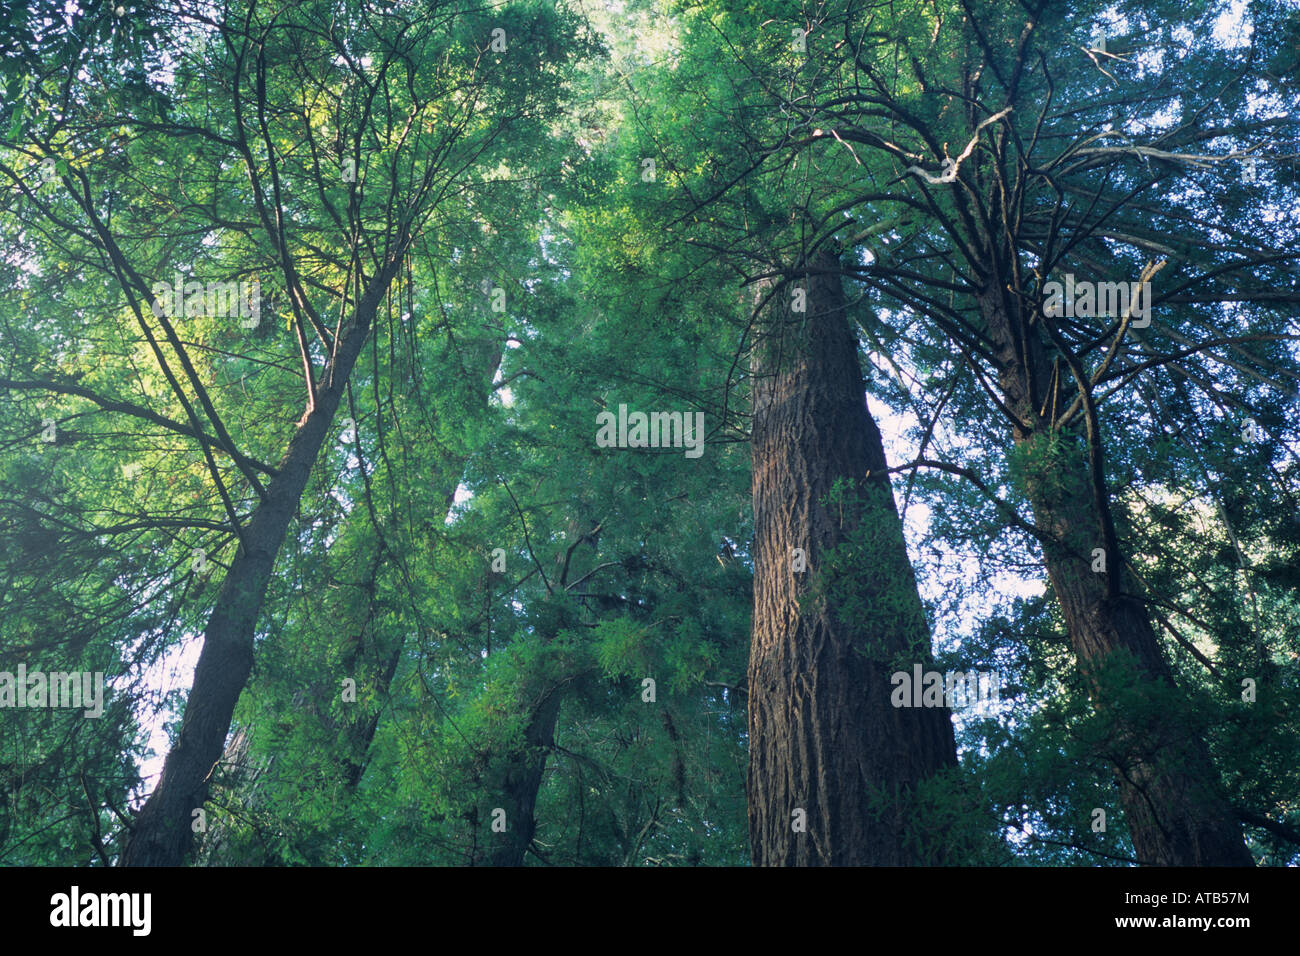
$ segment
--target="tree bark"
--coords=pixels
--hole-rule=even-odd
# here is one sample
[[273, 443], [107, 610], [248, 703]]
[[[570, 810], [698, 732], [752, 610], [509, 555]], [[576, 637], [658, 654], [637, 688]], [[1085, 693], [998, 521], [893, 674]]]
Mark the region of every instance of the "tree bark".
[[[1123, 590], [1123, 554], [1116, 548], [1108, 492], [1095, 484], [1086, 446], [1061, 467], [1029, 476], [1028, 491], [1037, 526], [1048, 534], [1043, 546], [1048, 573], [1095, 707], [1113, 721], [1116, 731], [1111, 745], [1121, 799], [1137, 858], [1145, 864], [1169, 866], [1254, 866], [1242, 837], [1240, 826], [1220, 788], [1217, 773], [1204, 740], [1190, 726], [1183, 707], [1133, 712], [1133, 702], [1152, 695], [1176, 699], [1179, 692], [1141, 598]], [[1030, 428], [1015, 428], [1016, 443], [1041, 446], [1051, 439], [1051, 417], [1064, 411], [1060, 378], [1069, 374], [1064, 368], [1054, 371], [1037, 331], [1022, 321], [1018, 326], [1028, 334], [1016, 335], [1004, 300], [993, 290], [981, 296], [981, 308], [997, 350], [1000, 385], [1008, 406]], [[1118, 671], [1132, 674], [1137, 684], [1124, 692], [1129, 702], [1117, 700], [1102, 676]], [[1096, 547], [1107, 553], [1105, 571], [1092, 571]]]
[[[856, 339], [849, 328], [835, 257], [823, 254], [796, 285], [806, 293], [806, 312], [798, 313], [790, 288], [777, 290], [753, 358], [754, 619], [748, 672], [750, 757], [748, 780], [751, 853], [755, 865], [910, 865], [941, 861], [949, 852], [937, 835], [916, 831], [912, 801], [920, 782], [957, 763], [950, 711], [945, 707], [893, 707], [891, 673], [931, 662], [929, 632], [890, 486], [881, 436], [866, 407]], [[825, 574], [834, 550], [858, 541], [864, 562], [845, 574]], [[854, 482], [839, 504], [824, 501], [836, 481]], [[793, 571], [795, 548], [805, 551], [807, 571]], [[797, 832], [798, 810], [806, 814], [806, 832]]]
[[399, 264], [394, 260], [373, 280], [337, 350], [334, 366], [326, 369], [327, 384], [317, 390], [316, 404], [303, 416], [263, 500], [244, 528], [243, 541], [224, 580], [204, 633], [204, 642], [178, 735], [166, 759], [159, 781], [135, 819], [119, 865], [128, 866], [181, 866], [191, 844], [193, 811], [200, 809], [207, 798], [210, 775], [222, 756], [234, 709], [250, 674], [254, 656], [254, 630], [276, 558], [375, 315]]

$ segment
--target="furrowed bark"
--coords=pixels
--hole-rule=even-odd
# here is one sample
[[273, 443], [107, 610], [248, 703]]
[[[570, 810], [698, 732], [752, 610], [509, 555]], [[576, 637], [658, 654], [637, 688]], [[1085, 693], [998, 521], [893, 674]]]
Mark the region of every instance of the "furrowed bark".
[[236, 703], [247, 682], [254, 658], [253, 634], [274, 563], [344, 391], [345, 384], [360, 353], [382, 298], [398, 267], [393, 261], [375, 280], [356, 308], [353, 322], [337, 352], [333, 368], [327, 370], [328, 384], [318, 389], [316, 404], [300, 421], [264, 499], [255, 510], [245, 528], [245, 543], [237, 552], [222, 585], [204, 633], [204, 642], [178, 735], [166, 759], [158, 783], [136, 817], [119, 866], [179, 866], [191, 846], [193, 811], [203, 807], [212, 771], [221, 758]]
[[[920, 782], [957, 763], [950, 711], [945, 707], [893, 707], [890, 674], [915, 664], [930, 665], [929, 633], [889, 482], [880, 434], [866, 407], [856, 340], [849, 327], [835, 258], [824, 255], [812, 264], [830, 275], [812, 274], [795, 284], [806, 291], [806, 313], [794, 313], [789, 288], [776, 291], [753, 362], [754, 619], [748, 672], [750, 756], [748, 780], [751, 853], [755, 865], [910, 865], [942, 861], [950, 851], [936, 834], [916, 833], [910, 804]], [[813, 586], [831, 551], [853, 539], [863, 540], [861, 559], [826, 585], [850, 589], [851, 604], [817, 599]], [[822, 501], [839, 479], [854, 482], [839, 504]], [[807, 571], [793, 571], [792, 552], [798, 547], [806, 553]], [[806, 832], [795, 832], [796, 810], [806, 812]]]
[[[1151, 693], [1178, 699], [1174, 678], [1140, 596], [1124, 592], [1122, 552], [1106, 543], [1106, 528], [1113, 528], [1108, 494], [1096, 495], [1085, 446], [1080, 455], [1067, 457], [1064, 468], [1030, 476], [1028, 492], [1037, 525], [1052, 538], [1043, 544], [1048, 573], [1067, 625], [1070, 642], [1087, 681], [1095, 708], [1113, 721], [1116, 731], [1112, 744], [1120, 797], [1138, 860], [1153, 866], [1251, 866], [1255, 864], [1242, 838], [1241, 829], [1221, 789], [1208, 747], [1187, 721], [1181, 706], [1154, 714], [1146, 707], [1138, 716], [1122, 701], [1113, 700], [1102, 680], [1103, 670], [1129, 670], [1136, 681], [1130, 701]], [[981, 296], [981, 309], [997, 348], [1000, 384], [1009, 408], [1031, 428], [1015, 428], [1016, 444], [1032, 446], [1051, 440], [1052, 391], [1060, 389], [1036, 328], [1018, 339], [1003, 301], [995, 291]], [[1108, 551], [1106, 572], [1092, 571], [1094, 547]]]

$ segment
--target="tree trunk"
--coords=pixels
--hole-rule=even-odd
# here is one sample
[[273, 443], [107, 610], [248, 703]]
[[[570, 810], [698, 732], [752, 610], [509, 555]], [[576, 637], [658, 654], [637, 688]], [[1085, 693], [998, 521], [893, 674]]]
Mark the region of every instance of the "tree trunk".
[[[912, 802], [919, 782], [957, 764], [950, 712], [946, 707], [893, 707], [890, 674], [930, 663], [929, 632], [890, 487], [881, 436], [866, 407], [856, 339], [849, 328], [835, 257], [824, 255], [794, 287], [806, 291], [806, 312], [799, 313], [790, 288], [778, 289], [753, 360], [754, 621], [748, 674], [750, 757], [748, 785], [751, 852], [755, 865], [906, 865], [940, 861], [948, 852], [933, 835], [915, 832]], [[823, 500], [838, 480], [853, 482], [840, 503]], [[807, 571], [796, 571], [795, 548], [805, 552]], [[859, 548], [860, 557], [845, 567], [844, 548]], [[848, 573], [834, 573], [832, 563], [839, 563]]]
[[191, 843], [193, 814], [207, 800], [209, 776], [222, 756], [234, 709], [250, 674], [254, 655], [254, 630], [275, 561], [313, 467], [380, 302], [398, 267], [394, 262], [377, 277], [357, 307], [354, 319], [338, 349], [334, 367], [327, 370], [327, 384], [317, 390], [316, 405], [301, 420], [278, 470], [243, 531], [243, 541], [224, 580], [204, 634], [204, 642], [178, 735], [167, 757], [157, 785], [135, 819], [120, 864], [126, 866], [181, 866]]
[[[571, 683], [578, 674], [569, 672], [557, 677], [539, 677], [531, 687], [527, 682], [518, 689], [519, 699], [527, 707], [529, 715], [522, 746], [508, 755], [501, 780], [490, 785], [506, 815], [507, 830], [502, 834], [492, 833], [493, 842], [485, 852], [488, 865], [499, 867], [522, 866], [536, 830], [535, 808], [549, 754], [555, 745], [554, 735], [563, 701]], [[569, 563], [570, 555], [556, 554], [555, 561], [560, 567], [555, 579], [557, 592], [543, 599], [542, 608], [533, 626], [548, 647], [563, 630], [575, 626], [579, 618], [565, 597], [569, 575], [576, 566]], [[596, 546], [595, 532], [583, 530], [583, 524], [576, 518], [569, 518], [566, 531], [567, 539]], [[545, 662], [535, 663], [543, 675], [551, 669]]]
[[545, 766], [552, 745], [563, 695], [563, 685], [557, 684], [550, 687], [534, 711], [525, 732], [524, 749], [513, 756], [500, 790], [501, 807], [506, 812], [506, 831], [492, 834], [493, 846], [489, 853], [489, 865], [496, 867], [521, 867], [536, 830], [535, 808]]
[[[1208, 747], [1185, 718], [1185, 708], [1142, 708], [1140, 715], [1103, 686], [1103, 672], [1118, 668], [1135, 677], [1138, 684], [1124, 692], [1132, 703], [1156, 695], [1165, 700], [1178, 694], [1174, 679], [1140, 597], [1124, 592], [1122, 552], [1106, 544], [1114, 529], [1107, 490], [1095, 486], [1085, 446], [1031, 479], [1028, 491], [1036, 522], [1052, 539], [1043, 543], [1047, 569], [1095, 707], [1113, 721], [1117, 732], [1111, 743], [1122, 804], [1138, 859], [1145, 864], [1173, 866], [1253, 866], [1253, 860], [1242, 838], [1240, 826], [1221, 791]], [[1017, 444], [1041, 446], [1051, 440], [1050, 419], [1064, 410], [1060, 383], [1036, 331], [1017, 337], [1000, 296], [993, 291], [981, 297], [982, 310], [997, 348], [1001, 387], [1009, 408], [1033, 429], [1016, 429]], [[1093, 551], [1098, 548], [1107, 553], [1105, 571], [1093, 571]]]

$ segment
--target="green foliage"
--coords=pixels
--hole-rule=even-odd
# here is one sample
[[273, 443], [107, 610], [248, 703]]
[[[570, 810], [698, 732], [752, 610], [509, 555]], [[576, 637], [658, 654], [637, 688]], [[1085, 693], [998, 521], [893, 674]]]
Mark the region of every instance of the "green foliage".
[[[214, 782], [194, 862], [206, 865], [457, 865], [486, 863], [498, 842], [491, 816], [539, 760], [531, 865], [740, 865], [746, 863], [746, 664], [752, 603], [748, 369], [754, 282], [821, 245], [838, 247], [891, 465], [936, 458], [958, 469], [904, 468], [891, 485], [841, 482], [822, 503], [846, 528], [840, 545], [820, 553], [805, 605], [860, 624], [862, 653], [882, 630], [911, 636], [888, 664], [911, 664], [934, 635], [936, 667], [998, 669], [1007, 688], [1001, 707], [956, 721], [962, 766], [925, 784], [901, 824], [915, 838], [942, 831], [948, 852], [970, 865], [1128, 865], [1134, 850], [1117, 798], [1114, 710], [1143, 725], [1175, 721], [1207, 742], [1231, 805], [1285, 826], [1247, 831], [1258, 862], [1294, 866], [1300, 814], [1300, 548], [1294, 336], [1295, 180], [1281, 147], [1295, 122], [1269, 112], [1294, 98], [1297, 13], [1285, 3], [1252, 3], [1250, 41], [1237, 47], [1215, 34], [1225, 2], [1047, 5], [1029, 33], [1020, 3], [824, 4], [811, 13], [766, 0], [638, 0], [614, 7], [523, 0], [493, 7], [425, 0], [218, 4], [209, 23], [181, 4], [114, 15], [110, 5], [17, 1], [0, 29], [0, 577], [0, 670], [103, 671], [111, 689], [102, 719], [56, 710], [6, 711], [0, 721], [0, 863], [95, 866], [114, 861], [178, 723], [196, 647], [247, 522], [305, 414], [304, 352], [322, 377], [333, 337], [394, 248], [409, 239], [290, 526], [258, 616], [255, 665]], [[985, 306], [994, 264], [1017, 278], [997, 295], [1032, 314], [1048, 273], [1133, 276], [1154, 257], [1167, 258], [1156, 322], [1133, 331], [1093, 395], [1125, 585], [1157, 625], [1178, 689], [1138, 682], [1118, 663], [1094, 678], [1113, 710], [1093, 706], [1043, 561], [1032, 500], [1081, 501], [1082, 420], [1010, 439]], [[618, 408], [705, 413], [705, 453], [594, 446], [595, 415]], [[215, 314], [174, 316], [174, 343], [150, 308], [153, 283], [259, 279], [264, 300], [254, 328]], [[1109, 319], [1079, 319], [1042, 344], [1055, 359], [1069, 347], [1096, 373], [1115, 330]], [[922, 595], [884, 549], [880, 518], [901, 510]], [[1094, 63], [1085, 46], [1106, 11], [1119, 61]], [[1248, 149], [1265, 159], [1258, 184], [1245, 182], [1224, 154]], [[976, 137], [957, 184], [934, 178]], [[1085, 557], [1096, 545], [1093, 527], [1058, 545]], [[1000, 193], [998, 177], [1023, 175], [1022, 189]], [[1065, 404], [1079, 386], [1061, 364]], [[1248, 415], [1268, 438], [1243, 440]], [[975, 129], [1014, 98], [1011, 115]]]

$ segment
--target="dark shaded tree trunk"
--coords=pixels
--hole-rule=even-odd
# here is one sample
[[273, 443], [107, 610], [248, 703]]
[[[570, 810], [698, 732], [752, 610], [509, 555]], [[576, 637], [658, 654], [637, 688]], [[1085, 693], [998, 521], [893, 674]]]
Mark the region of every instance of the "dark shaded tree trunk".
[[[345, 778], [349, 790], [356, 791], [369, 765], [372, 754], [370, 749], [378, 729], [382, 710], [378, 708], [348, 728], [348, 735], [352, 742], [355, 756], [345, 759]], [[380, 698], [386, 697], [401, 660], [406, 641], [400, 636], [381, 662], [379, 670], [371, 676]]]
[[193, 814], [207, 799], [210, 775], [222, 756], [234, 709], [251, 671], [254, 654], [254, 630], [274, 564], [313, 467], [384, 294], [399, 265], [393, 261], [372, 282], [338, 348], [334, 367], [326, 370], [326, 383], [317, 390], [316, 406], [303, 416], [263, 500], [243, 529], [243, 541], [224, 580], [204, 634], [204, 642], [178, 735], [165, 761], [159, 781], [135, 819], [120, 864], [124, 866], [181, 866], [191, 844]]
[[[1179, 691], [1140, 596], [1124, 591], [1123, 556], [1116, 543], [1109, 494], [1100, 478], [1101, 440], [1097, 435], [1098, 474], [1094, 476], [1086, 441], [1072, 444], [1075, 453], [1066, 456], [1063, 466], [1030, 475], [1028, 491], [1037, 526], [1048, 534], [1043, 546], [1048, 573], [1065, 619], [1073, 651], [1088, 682], [1094, 707], [1111, 719], [1116, 730], [1111, 746], [1122, 803], [1138, 860], [1146, 864], [1169, 866], [1253, 866], [1253, 860], [1242, 838], [1240, 826], [1222, 792], [1208, 747], [1187, 719], [1185, 706], [1135, 709], [1134, 704], [1151, 697], [1179, 701]], [[1042, 447], [1052, 440], [1051, 421], [1067, 404], [1060, 379], [1070, 376], [1064, 365], [1055, 371], [1036, 330], [1016, 336], [1003, 299], [994, 291], [981, 296], [981, 308], [997, 348], [1000, 382], [1008, 407], [1031, 428], [1015, 428], [1017, 444]], [[1114, 676], [1127, 670], [1137, 682], [1125, 691], [1127, 701], [1114, 699]], [[1105, 571], [1093, 571], [1093, 550], [1105, 551]]]
[[[796, 313], [790, 287], [776, 291], [753, 358], [754, 619], [748, 672], [750, 757], [748, 781], [751, 853], [756, 865], [905, 865], [940, 861], [949, 853], [937, 834], [916, 831], [913, 801], [919, 783], [957, 763], [950, 711], [945, 707], [893, 707], [891, 674], [931, 662], [928, 629], [889, 482], [880, 434], [866, 407], [856, 339], [849, 327], [836, 259], [826, 254], [795, 285], [806, 293], [806, 313]], [[839, 481], [852, 482], [838, 504], [823, 501]], [[794, 549], [804, 549], [808, 570], [795, 572]], [[806, 832], [796, 832], [799, 810], [806, 814]]]
[[[486, 863], [498, 867], [522, 866], [536, 830], [536, 805], [547, 761], [555, 745], [554, 736], [561, 708], [571, 682], [578, 674], [570, 672], [558, 677], [540, 677], [532, 687], [522, 687], [519, 692], [529, 714], [522, 747], [508, 755], [502, 776], [494, 788], [500, 808], [506, 811], [506, 832], [492, 834], [492, 841], [486, 849]], [[556, 591], [546, 598], [535, 626], [547, 646], [564, 630], [579, 623], [576, 610], [565, 598], [569, 576], [575, 566], [570, 563], [572, 550], [566, 555], [556, 554]], [[595, 548], [597, 531], [584, 531], [580, 522], [574, 517], [567, 524], [567, 538], [575, 541], [574, 548], [585, 542]]]
[[488, 859], [489, 865], [497, 867], [517, 867], [522, 865], [536, 830], [535, 809], [547, 758], [554, 743], [554, 735], [563, 698], [563, 686], [554, 684], [546, 692], [533, 712], [525, 732], [524, 749], [514, 755], [507, 769], [500, 791], [500, 807], [505, 810], [506, 830], [502, 833], [493, 833]]

